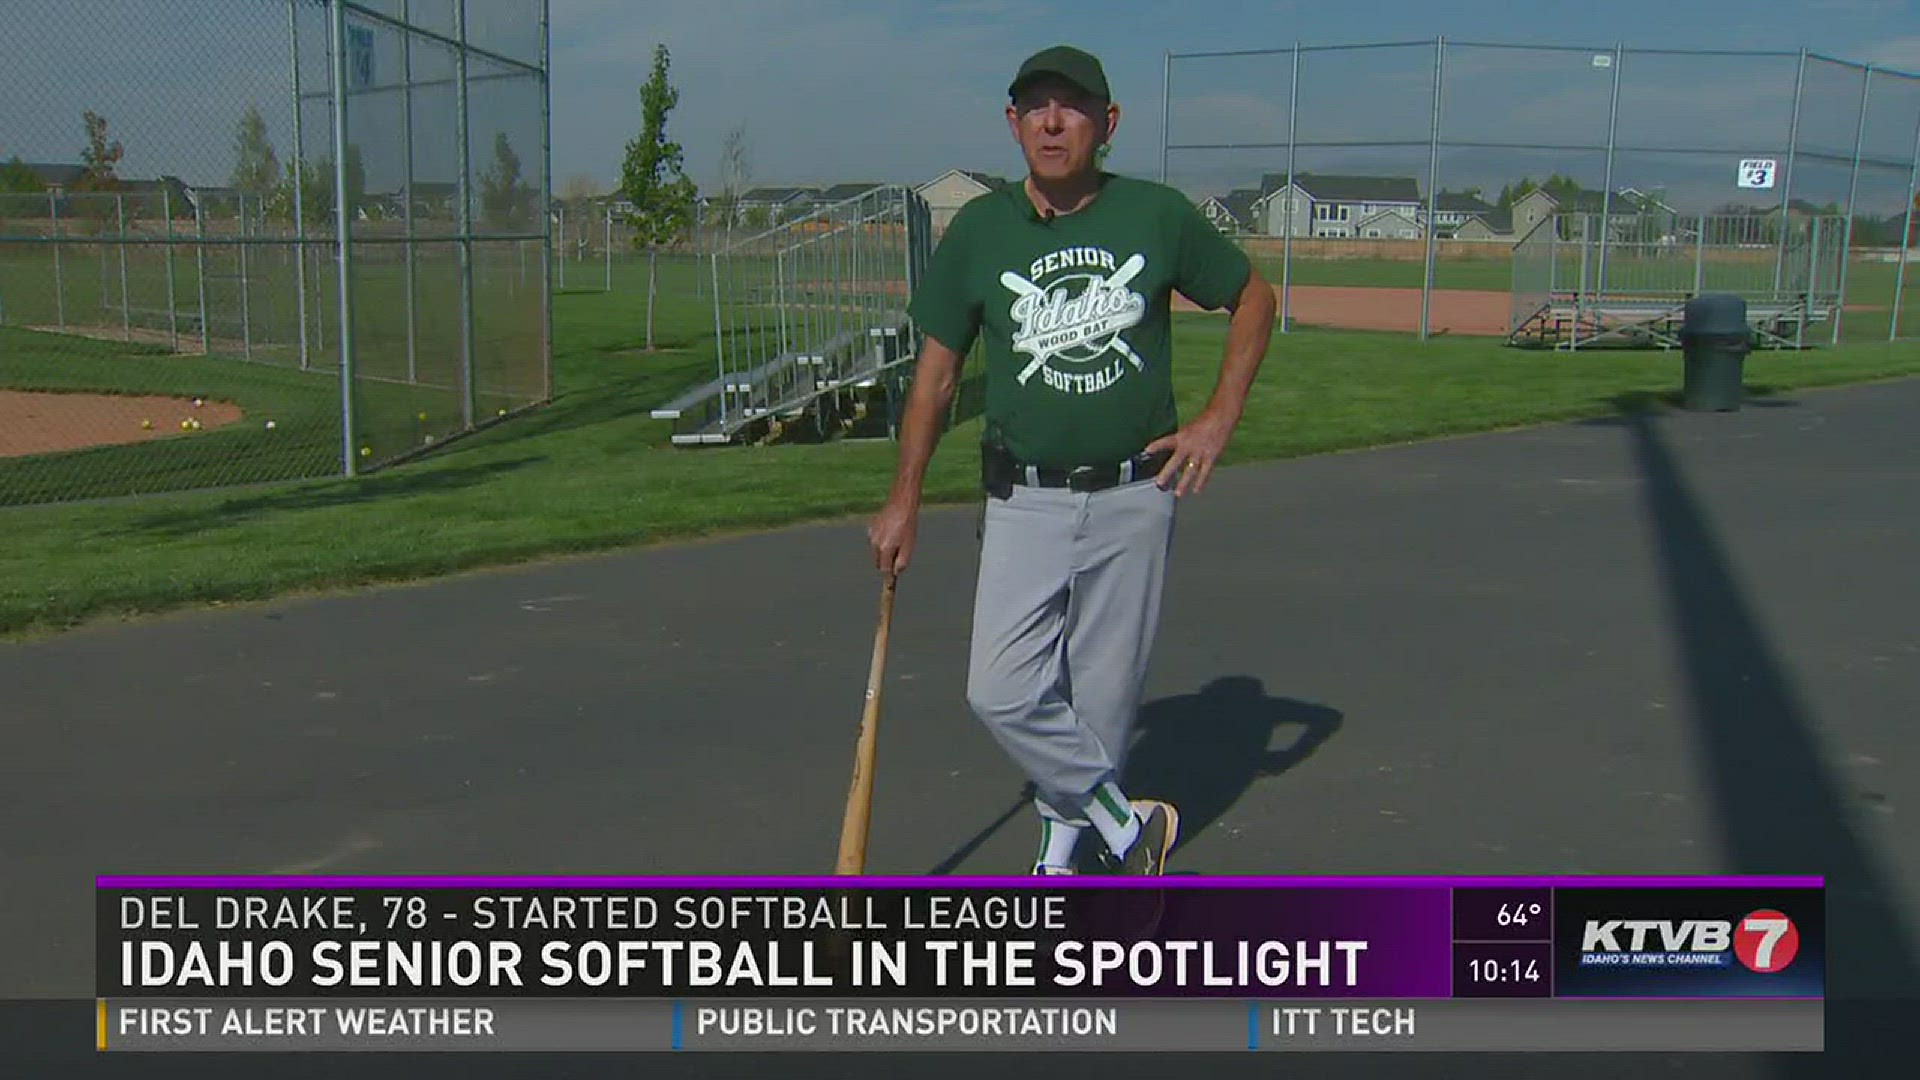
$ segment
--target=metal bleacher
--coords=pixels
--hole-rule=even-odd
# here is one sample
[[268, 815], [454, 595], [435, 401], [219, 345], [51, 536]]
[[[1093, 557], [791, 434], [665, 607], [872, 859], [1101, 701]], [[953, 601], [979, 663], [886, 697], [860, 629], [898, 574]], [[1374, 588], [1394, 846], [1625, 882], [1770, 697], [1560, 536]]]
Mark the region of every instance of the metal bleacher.
[[716, 375], [650, 411], [653, 418], [672, 421], [671, 441], [678, 446], [719, 445], [760, 440], [810, 420], [821, 437], [837, 434], [878, 408], [889, 429], [918, 340], [904, 307], [931, 251], [930, 218], [925, 201], [903, 185], [876, 187], [715, 251], [708, 269], [713, 281]]
[[847, 412], [852, 398], [874, 388], [891, 397], [890, 378], [912, 360], [908, 322], [903, 315], [883, 324], [840, 333], [815, 350], [783, 352], [748, 370], [728, 373], [697, 386], [650, 412], [653, 418], [673, 421], [672, 442], [677, 445], [725, 444], [739, 441], [746, 431], [773, 421], [790, 422], [814, 413], [824, 416]]
[[1553, 215], [1539, 222], [1513, 249], [1513, 288], [1508, 343], [1567, 351], [1611, 345], [1679, 349], [1686, 302], [1705, 293], [1724, 293], [1742, 297], [1755, 345], [1765, 348], [1802, 348], [1812, 343], [1811, 329], [1839, 318], [1841, 271], [1846, 255], [1847, 233], [1843, 219], [1819, 216], [1787, 223], [1755, 215], [1644, 215], [1619, 221], [1585, 213]]

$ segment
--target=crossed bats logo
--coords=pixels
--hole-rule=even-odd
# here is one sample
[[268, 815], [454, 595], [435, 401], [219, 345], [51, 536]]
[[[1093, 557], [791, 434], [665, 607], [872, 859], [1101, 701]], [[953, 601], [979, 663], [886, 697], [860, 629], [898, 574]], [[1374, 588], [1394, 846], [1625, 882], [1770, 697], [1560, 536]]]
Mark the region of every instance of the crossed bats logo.
[[[1109, 275], [1094, 273], [1066, 275], [1043, 287], [1011, 271], [1001, 273], [1000, 282], [1016, 296], [1009, 313], [1018, 324], [1011, 348], [1031, 358], [1016, 380], [1023, 385], [1053, 358], [1076, 362], [1094, 361], [1112, 350], [1121, 353], [1137, 370], [1145, 368], [1142, 359], [1120, 335], [1144, 319], [1146, 298], [1126, 286], [1146, 267], [1144, 257], [1136, 252]], [[1071, 296], [1067, 284], [1084, 283], [1080, 293]]]

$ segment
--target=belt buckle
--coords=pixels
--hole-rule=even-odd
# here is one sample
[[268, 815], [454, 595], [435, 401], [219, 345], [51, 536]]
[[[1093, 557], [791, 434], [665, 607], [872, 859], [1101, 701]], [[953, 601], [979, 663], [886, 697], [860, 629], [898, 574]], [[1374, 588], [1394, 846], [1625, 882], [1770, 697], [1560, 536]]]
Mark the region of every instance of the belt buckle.
[[1082, 465], [1070, 470], [1067, 476], [1067, 486], [1070, 491], [1085, 493], [1099, 490], [1094, 484], [1094, 466]]

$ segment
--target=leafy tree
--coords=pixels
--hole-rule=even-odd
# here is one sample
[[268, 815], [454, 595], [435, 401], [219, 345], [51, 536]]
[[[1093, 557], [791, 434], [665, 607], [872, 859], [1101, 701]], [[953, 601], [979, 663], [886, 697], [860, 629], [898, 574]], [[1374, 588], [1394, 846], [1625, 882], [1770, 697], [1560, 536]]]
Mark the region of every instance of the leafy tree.
[[482, 218], [487, 227], [504, 231], [526, 227], [531, 215], [535, 193], [531, 186], [521, 181], [522, 164], [505, 133], [496, 133], [494, 145], [494, 163], [480, 174]]
[[[324, 226], [332, 222], [334, 214], [334, 167], [330, 158], [312, 161], [287, 162], [283, 180], [266, 198], [267, 211], [275, 217], [291, 220], [294, 213], [295, 197], [295, 169], [299, 170], [304, 225]], [[348, 144], [346, 158], [349, 213], [357, 212], [365, 203], [365, 171], [357, 144]]]
[[282, 175], [274, 148], [269, 138], [266, 124], [257, 107], [250, 105], [238, 123], [235, 136], [235, 162], [230, 181], [232, 187], [248, 194], [265, 195], [271, 192]]
[[0, 193], [15, 194], [35, 194], [45, 191], [45, 186], [37, 174], [16, 155], [4, 163], [0, 163]]
[[642, 130], [627, 144], [622, 167], [620, 191], [633, 207], [626, 217], [635, 242], [647, 248], [649, 268], [648, 307], [646, 348], [654, 347], [654, 300], [656, 289], [655, 258], [658, 246], [680, 238], [691, 224], [696, 193], [694, 184], [682, 171], [682, 147], [666, 137], [667, 116], [679, 101], [679, 91], [669, 83], [670, 56], [663, 43], [654, 49], [650, 76], [640, 91], [642, 107]]
[[120, 141], [107, 139], [108, 122], [105, 117], [88, 109], [83, 114], [87, 144], [81, 155], [85, 172], [74, 186], [78, 191], [111, 191], [120, 187], [116, 172], [117, 166], [125, 153]]
[[746, 130], [743, 123], [729, 131], [723, 138], [721, 158], [721, 192], [714, 202], [714, 209], [730, 233], [738, 215], [739, 200], [753, 174]]

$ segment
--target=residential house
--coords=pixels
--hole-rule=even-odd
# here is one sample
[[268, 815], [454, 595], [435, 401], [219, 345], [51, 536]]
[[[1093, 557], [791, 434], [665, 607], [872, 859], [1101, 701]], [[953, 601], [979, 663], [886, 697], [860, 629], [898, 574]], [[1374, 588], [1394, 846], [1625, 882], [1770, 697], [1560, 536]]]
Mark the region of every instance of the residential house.
[[[1425, 208], [1416, 182], [1413, 178], [1300, 173], [1290, 180], [1284, 173], [1264, 175], [1255, 212], [1262, 234], [1283, 236], [1289, 231], [1296, 237], [1350, 237], [1359, 235], [1360, 224], [1385, 212], [1400, 211], [1417, 226], [1425, 219]], [[1385, 232], [1384, 220], [1375, 227]]]
[[957, 169], [951, 169], [939, 176], [918, 186], [915, 190], [928, 204], [932, 227], [936, 233], [943, 232], [962, 206], [976, 198], [1005, 186], [1006, 181], [983, 172]]
[[1198, 207], [1206, 217], [1223, 233], [1234, 234], [1256, 231], [1256, 219], [1255, 206], [1261, 195], [1258, 189], [1236, 189], [1223, 196], [1211, 196]]
[[155, 179], [121, 179], [114, 190], [125, 197], [129, 215], [137, 213], [143, 216], [153, 216], [161, 213], [170, 205], [176, 213], [188, 205], [188, 187], [179, 177], [168, 175]]
[[853, 182], [836, 184], [826, 188], [819, 193], [815, 201], [815, 206], [828, 206], [856, 198], [883, 186], [873, 182]]
[[802, 187], [760, 187], [745, 192], [738, 198], [737, 211], [743, 224], [749, 221], [757, 221], [770, 226], [802, 216], [815, 207], [819, 194], [816, 190]]
[[1511, 241], [1516, 238], [1513, 207], [1493, 207], [1470, 215], [1465, 222], [1454, 228], [1453, 238], [1463, 240], [1498, 240]]
[[1424, 235], [1416, 212], [1403, 208], [1380, 209], [1364, 218], [1356, 226], [1354, 235], [1367, 239], [1421, 239]]
[[75, 164], [24, 163], [46, 188], [56, 196], [63, 195], [86, 175], [86, 166]]
[[1559, 209], [1559, 202], [1543, 190], [1535, 189], [1514, 201], [1509, 208], [1512, 235], [1518, 238], [1524, 238], [1537, 226], [1554, 215]]
[[1493, 205], [1486, 202], [1476, 194], [1448, 192], [1442, 191], [1435, 196], [1434, 219], [1436, 233], [1442, 237], [1453, 235], [1470, 220], [1476, 216], [1496, 209]]

